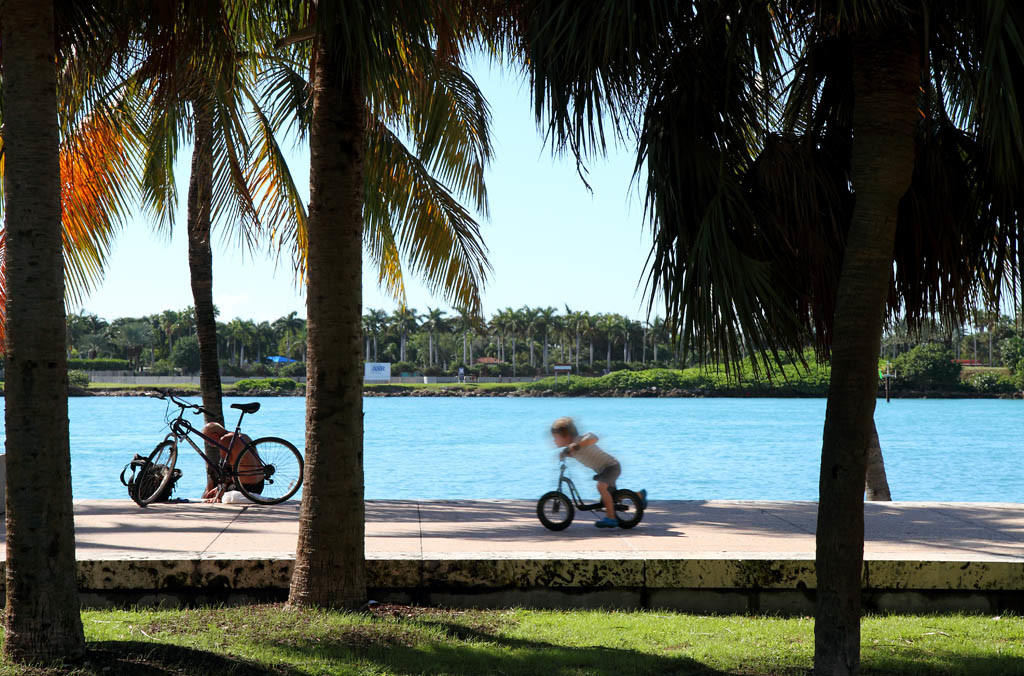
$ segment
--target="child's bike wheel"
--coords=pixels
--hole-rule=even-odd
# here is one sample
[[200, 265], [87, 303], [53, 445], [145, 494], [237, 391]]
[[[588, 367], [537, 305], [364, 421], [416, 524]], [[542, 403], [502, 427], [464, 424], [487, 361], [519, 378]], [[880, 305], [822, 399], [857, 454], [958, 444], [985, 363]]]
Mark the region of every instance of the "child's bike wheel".
[[574, 517], [574, 507], [570, 499], [560, 491], [552, 491], [545, 494], [537, 501], [537, 515], [542, 524], [547, 528], [554, 531], [559, 531], [569, 527]]
[[639, 524], [642, 519], [644, 511], [643, 502], [640, 496], [632, 490], [624, 489], [619, 489], [614, 492], [613, 497], [615, 502], [616, 516], [620, 527], [624, 529], [629, 529]]

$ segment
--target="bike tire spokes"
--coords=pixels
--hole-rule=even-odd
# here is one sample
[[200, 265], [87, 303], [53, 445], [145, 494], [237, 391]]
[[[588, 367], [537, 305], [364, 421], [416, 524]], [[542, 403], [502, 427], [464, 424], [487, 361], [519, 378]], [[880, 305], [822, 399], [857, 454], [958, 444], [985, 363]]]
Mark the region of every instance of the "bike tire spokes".
[[254, 501], [267, 504], [273, 504], [289, 498], [297, 491], [302, 482], [303, 474], [303, 464], [300, 454], [289, 442], [275, 438], [265, 438], [254, 441], [238, 459], [235, 473], [243, 493]]

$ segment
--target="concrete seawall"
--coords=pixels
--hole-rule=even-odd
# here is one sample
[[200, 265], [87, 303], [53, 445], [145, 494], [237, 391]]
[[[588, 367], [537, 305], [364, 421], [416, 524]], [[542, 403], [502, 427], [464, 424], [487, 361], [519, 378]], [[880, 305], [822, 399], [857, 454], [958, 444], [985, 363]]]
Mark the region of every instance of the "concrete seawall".
[[[630, 531], [599, 531], [585, 519], [556, 534], [540, 526], [530, 501], [372, 501], [367, 503], [367, 572], [371, 598], [382, 601], [461, 606], [665, 608], [704, 613], [756, 612], [810, 614], [814, 605], [814, 502], [653, 501], [641, 525]], [[298, 504], [269, 507], [242, 505], [166, 504], [140, 509], [127, 500], [75, 502], [79, 586], [86, 605], [230, 603], [285, 599], [294, 559]], [[876, 503], [865, 505], [866, 541], [863, 579], [865, 608], [880, 611], [1024, 611], [1024, 504]]]

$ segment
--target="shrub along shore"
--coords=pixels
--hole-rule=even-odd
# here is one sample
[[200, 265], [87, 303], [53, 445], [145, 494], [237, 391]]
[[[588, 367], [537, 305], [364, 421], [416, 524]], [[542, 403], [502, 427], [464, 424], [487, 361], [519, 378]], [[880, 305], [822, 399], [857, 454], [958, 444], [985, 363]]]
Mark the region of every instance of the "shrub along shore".
[[[637, 371], [616, 371], [600, 377], [549, 377], [530, 382], [510, 383], [389, 384], [365, 385], [365, 396], [416, 396], [469, 397], [492, 396], [527, 397], [827, 397], [830, 372], [828, 365], [811, 364], [775, 366], [768, 374], [762, 369], [756, 374], [748, 363], [741, 369], [718, 367], [677, 369], [652, 369]], [[1021, 398], [1022, 394], [1015, 377], [1007, 369], [976, 367], [962, 370], [958, 365], [955, 373], [950, 372], [942, 379], [912, 374], [907, 370], [889, 379], [890, 395], [899, 398]], [[289, 378], [266, 378], [240, 381], [224, 387], [225, 396], [301, 396], [305, 394], [304, 386]], [[131, 386], [96, 383], [77, 383], [72, 381], [71, 396], [126, 396], [141, 395], [156, 388], [152, 386]], [[185, 396], [198, 394], [198, 385], [160, 387]], [[885, 396], [884, 379], [880, 377], [879, 396]], [[885, 374], [885, 366], [880, 364], [880, 374]]]

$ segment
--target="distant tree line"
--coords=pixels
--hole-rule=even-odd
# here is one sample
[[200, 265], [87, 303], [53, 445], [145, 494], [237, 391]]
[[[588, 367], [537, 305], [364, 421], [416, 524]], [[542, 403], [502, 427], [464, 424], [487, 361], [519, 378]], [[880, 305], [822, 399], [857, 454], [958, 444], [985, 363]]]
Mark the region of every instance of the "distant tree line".
[[[551, 374], [553, 364], [570, 363], [577, 374], [596, 375], [614, 371], [657, 367], [688, 368], [698, 361], [692, 356], [682, 357], [669, 327], [660, 316], [643, 322], [619, 314], [524, 306], [500, 310], [487, 318], [465, 311], [452, 313], [429, 307], [422, 313], [409, 307], [393, 310], [369, 309], [362, 317], [365, 360], [391, 362], [394, 372], [408, 371], [428, 375], [456, 375], [460, 367], [476, 375], [528, 376]], [[156, 375], [198, 372], [199, 358], [193, 307], [139, 317], [124, 317], [109, 321], [84, 311], [67, 315], [69, 359], [127, 360], [129, 369]], [[1009, 368], [1011, 375], [1024, 370], [1024, 328], [1011, 316], [978, 310], [965, 326], [926, 325], [912, 333], [902, 322], [889, 327], [883, 337], [881, 361], [905, 363], [907, 353], [920, 346], [937, 346], [941, 355], [965, 364]], [[222, 374], [239, 376], [303, 375], [306, 345], [306, 320], [294, 311], [275, 320], [258, 322], [239, 318], [217, 323], [218, 349]], [[294, 359], [296, 363], [276, 365], [264, 359], [272, 354]]]
[[[87, 312], [73, 313], [67, 316], [68, 351], [70, 359], [101, 360], [119, 359], [128, 361], [128, 369], [154, 375], [191, 374], [199, 371], [199, 354], [194, 308], [188, 307], [180, 311], [168, 310], [148, 316], [119, 318], [109, 321]], [[226, 375], [305, 375], [306, 320], [294, 311], [273, 321], [258, 322], [237, 318], [225, 323], [217, 322], [218, 353], [222, 372]], [[277, 355], [295, 359], [294, 363], [276, 366], [264, 358]]]

